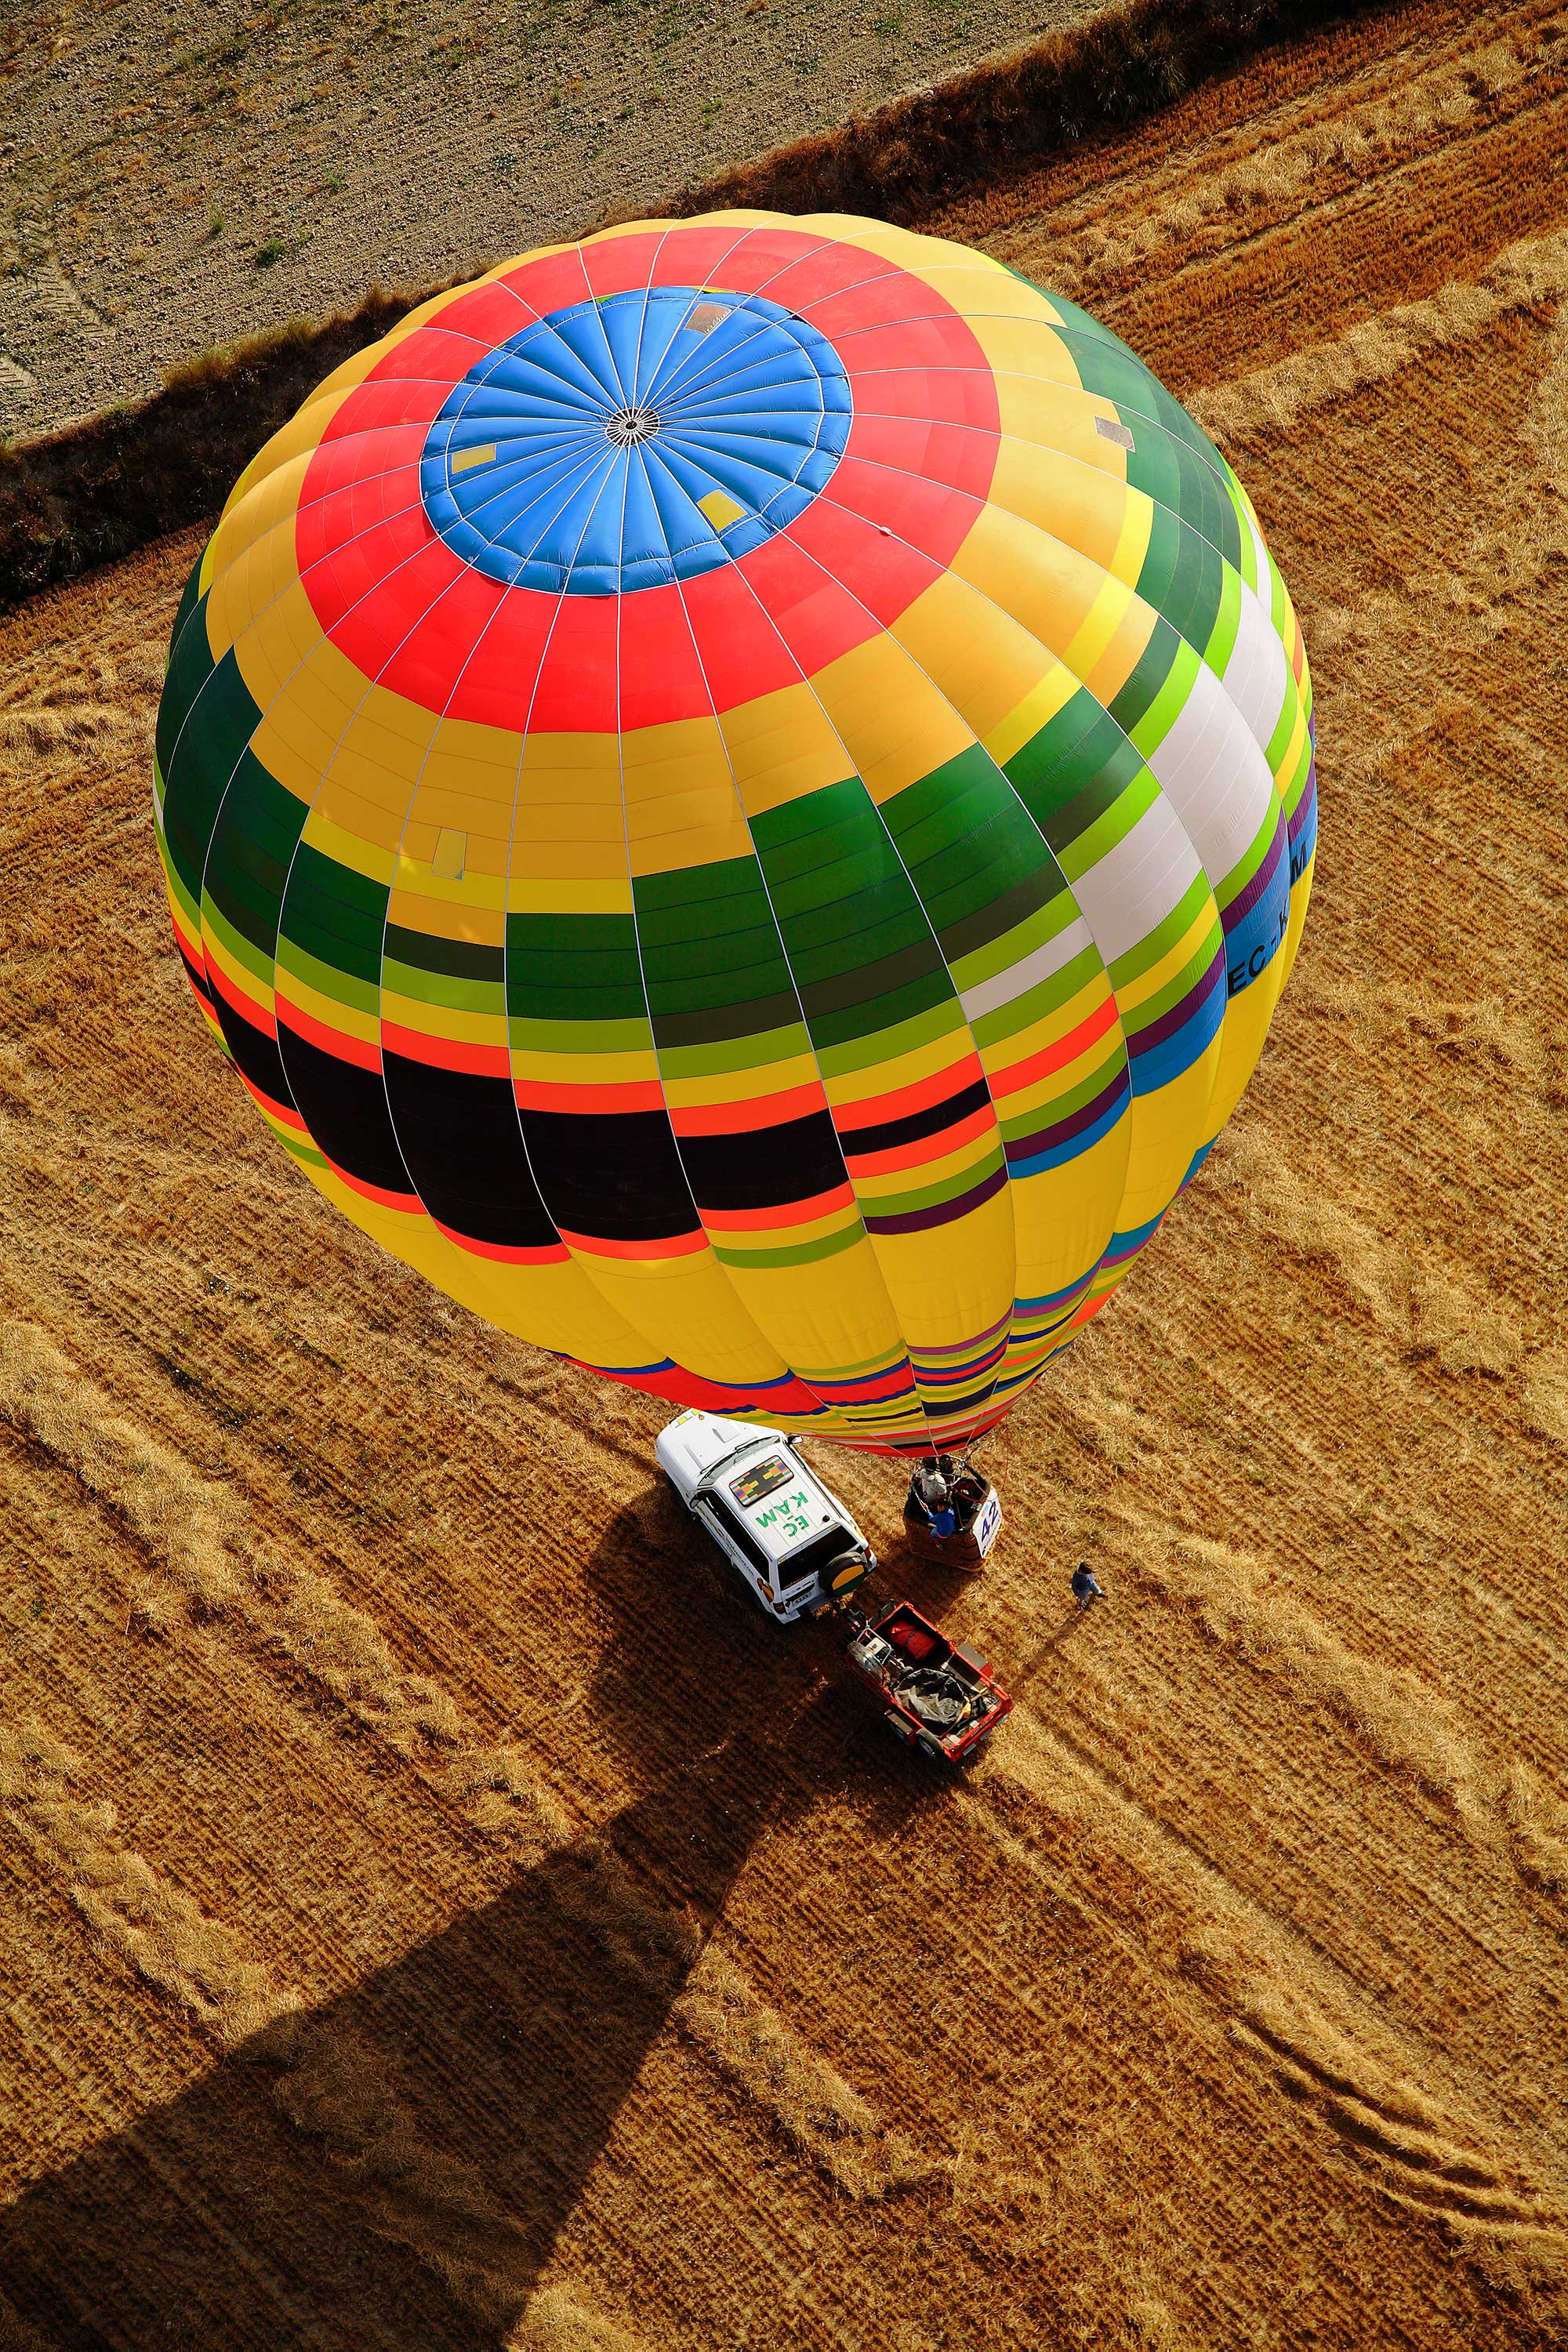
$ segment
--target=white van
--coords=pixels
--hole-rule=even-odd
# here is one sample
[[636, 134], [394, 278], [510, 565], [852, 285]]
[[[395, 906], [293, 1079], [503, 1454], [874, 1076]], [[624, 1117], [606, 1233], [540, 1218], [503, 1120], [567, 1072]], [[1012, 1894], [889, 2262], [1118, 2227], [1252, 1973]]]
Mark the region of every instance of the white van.
[[874, 1554], [846, 1508], [806, 1465], [795, 1442], [784, 1434], [689, 1409], [667, 1426], [657, 1438], [656, 1457], [683, 1502], [740, 1573], [759, 1607], [781, 1624], [820, 1612], [863, 1580], [876, 1564]]

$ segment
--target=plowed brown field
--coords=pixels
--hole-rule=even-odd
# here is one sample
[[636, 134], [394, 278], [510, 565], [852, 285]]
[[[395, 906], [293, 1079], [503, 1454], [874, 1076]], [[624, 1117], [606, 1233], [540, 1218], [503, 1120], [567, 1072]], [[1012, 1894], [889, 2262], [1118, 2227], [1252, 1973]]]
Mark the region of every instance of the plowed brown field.
[[[973, 1584], [912, 1569], [899, 1580], [1002, 1662], [1022, 1703], [988, 1762], [960, 1786], [923, 1778], [861, 1712], [824, 1637], [768, 1635], [652, 1480], [658, 1408], [495, 1338], [337, 1223], [273, 1150], [198, 1032], [161, 907], [147, 797], [160, 656], [194, 541], [165, 546], [5, 622], [0, 1013], [0, 2347], [342, 2352], [779, 2352], [1315, 2346], [1480, 2352], [1568, 2343], [1568, 1350], [1564, 785], [1568, 766], [1568, 40], [1549, 7], [1404, 13], [1270, 59], [1136, 135], [938, 221], [1058, 283], [1118, 324], [1234, 452], [1300, 604], [1318, 679], [1323, 815], [1317, 904], [1268, 1054], [1233, 1130], [1128, 1286], [994, 1447], [1010, 1517], [994, 1568]], [[897, 1473], [848, 1458], [841, 1483], [891, 1554]], [[1113, 1599], [1084, 1619], [1067, 1609], [1066, 1568], [1091, 1547]]]

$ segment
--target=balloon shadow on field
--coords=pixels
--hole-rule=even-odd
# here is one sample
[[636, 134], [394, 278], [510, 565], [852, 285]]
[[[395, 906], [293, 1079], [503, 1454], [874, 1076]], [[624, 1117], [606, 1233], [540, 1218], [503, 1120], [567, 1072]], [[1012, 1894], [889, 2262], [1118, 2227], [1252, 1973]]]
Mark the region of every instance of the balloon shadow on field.
[[[593, 1693], [595, 1718], [637, 1793], [603, 1832], [554, 1849], [489, 1902], [322, 2008], [274, 2020], [186, 2089], [26, 2189], [0, 2216], [0, 2341], [57, 2352], [151, 2347], [190, 2352], [262, 2345], [276, 2352], [496, 2352], [506, 2344], [735, 1883], [770, 1825], [800, 1816], [847, 1767], [861, 1780], [859, 1819], [874, 1836], [941, 1796], [876, 1730], [821, 1629], [771, 1629], [726, 1587], [672, 1497], [645, 1496], [605, 1535], [588, 1574], [611, 1630]], [[657, 2211], [652, 2182], [638, 2200]]]

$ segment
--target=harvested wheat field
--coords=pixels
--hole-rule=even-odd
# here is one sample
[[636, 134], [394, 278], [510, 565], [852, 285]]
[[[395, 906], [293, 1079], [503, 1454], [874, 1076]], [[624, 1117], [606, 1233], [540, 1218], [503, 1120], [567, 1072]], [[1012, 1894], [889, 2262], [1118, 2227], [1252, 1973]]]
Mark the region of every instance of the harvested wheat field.
[[[163, 914], [147, 798], [161, 655], [195, 540], [163, 546], [6, 620], [0, 1296], [4, 2125], [0, 2346], [326, 2352], [788, 2352], [1309, 2346], [1492, 2351], [1568, 2343], [1568, 1654], [1563, 774], [1568, 766], [1568, 40], [1548, 6], [1399, 12], [1274, 55], [1132, 134], [940, 218], [1105, 315], [1235, 456], [1299, 605], [1317, 675], [1323, 850], [1303, 954], [1241, 1114], [1131, 1281], [991, 1447], [1009, 1523], [982, 1579], [898, 1568], [899, 1584], [996, 1658], [1021, 1704], [973, 1778], [937, 1784], [887, 1742], [820, 1633], [769, 1634], [653, 1479], [659, 1407], [490, 1334], [350, 1231], [284, 1161], [199, 1033]], [[899, 1472], [852, 1455], [831, 1466], [880, 1549], [897, 1553]], [[1091, 1550], [1113, 1599], [1086, 1618], [1066, 1609], [1066, 1567]]]

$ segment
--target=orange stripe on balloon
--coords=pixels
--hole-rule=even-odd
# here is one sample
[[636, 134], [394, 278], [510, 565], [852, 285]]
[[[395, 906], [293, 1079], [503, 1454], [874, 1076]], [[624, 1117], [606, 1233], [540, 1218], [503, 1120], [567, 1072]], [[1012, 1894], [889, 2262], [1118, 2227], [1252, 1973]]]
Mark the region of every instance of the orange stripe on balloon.
[[333, 1030], [280, 996], [276, 999], [279, 1022], [304, 1041], [338, 1058], [380, 1075], [382, 1066], [379, 1045]]
[[952, 1151], [994, 1125], [994, 1112], [989, 1101], [956, 1124], [912, 1142], [881, 1151], [861, 1154], [846, 1152], [846, 1164], [857, 1177], [893, 1172], [923, 1165]]
[[425, 1216], [423, 1205], [416, 1195], [410, 1192], [396, 1192], [374, 1186], [351, 1173], [323, 1153], [322, 1157], [337, 1177], [354, 1192], [380, 1206], [415, 1216]]
[[758, 1130], [818, 1113], [827, 1107], [821, 1085], [814, 1080], [794, 1089], [741, 1101], [711, 1105], [671, 1107], [669, 1116], [676, 1135], [727, 1134]]
[[569, 1252], [563, 1243], [539, 1246], [515, 1247], [488, 1244], [460, 1233], [433, 1218], [432, 1222], [444, 1235], [467, 1253], [500, 1264], [529, 1265], [569, 1263]]
[[382, 1044], [387, 1049], [428, 1066], [473, 1076], [506, 1079], [510, 1076], [510, 1052], [504, 1047], [488, 1047], [472, 1043], [450, 1040], [407, 1029], [384, 1020], [382, 1025]]
[[278, 1101], [241, 1071], [237, 1074], [254, 1099], [271, 1121], [312, 1147], [315, 1141], [297, 1110]]
[[205, 952], [198, 937], [194, 939], [184, 924], [178, 905], [171, 891], [167, 895], [173, 928], [178, 943], [188, 961], [199, 969], [205, 969]]
[[883, 1124], [927, 1108], [984, 1078], [984, 1071], [973, 1051], [931, 1076], [885, 1095], [837, 1103], [833, 1108], [837, 1126], [842, 1130]]
[[517, 1080], [513, 1084], [514, 1097], [521, 1108], [567, 1115], [586, 1115], [658, 1110], [663, 1107], [663, 1091], [658, 1080], [592, 1085]]
[[649, 1240], [621, 1241], [572, 1233], [561, 1227], [561, 1237], [570, 1247], [589, 1255], [632, 1260], [648, 1260], [699, 1254], [707, 1248], [707, 1236], [701, 1227], [691, 1233]]
[[272, 1014], [247, 994], [222, 968], [215, 960], [207, 959], [203, 963], [210, 984], [239, 1016], [255, 1028], [269, 1036], [276, 1037], [276, 1021]]
[[1108, 993], [1100, 1005], [1072, 1031], [1021, 1063], [992, 1076], [989, 1082], [993, 1097], [1011, 1095], [1071, 1062], [1117, 1023], [1117, 1008], [1114, 994]]
[[837, 1210], [856, 1207], [856, 1197], [850, 1185], [843, 1184], [805, 1200], [752, 1210], [704, 1210], [705, 1225], [712, 1232], [771, 1230], [808, 1223], [829, 1214]]

